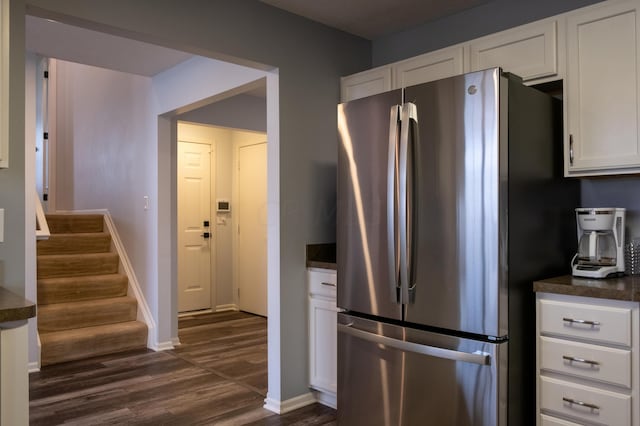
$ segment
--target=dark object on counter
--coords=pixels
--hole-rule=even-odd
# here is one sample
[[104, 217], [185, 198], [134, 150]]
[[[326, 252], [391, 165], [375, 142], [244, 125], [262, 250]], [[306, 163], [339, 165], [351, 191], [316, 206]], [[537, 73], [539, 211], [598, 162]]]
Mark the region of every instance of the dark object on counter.
[[323, 243], [321, 244], [310, 244], [306, 246], [306, 267], [312, 267], [330, 269], [336, 270], [336, 243]]

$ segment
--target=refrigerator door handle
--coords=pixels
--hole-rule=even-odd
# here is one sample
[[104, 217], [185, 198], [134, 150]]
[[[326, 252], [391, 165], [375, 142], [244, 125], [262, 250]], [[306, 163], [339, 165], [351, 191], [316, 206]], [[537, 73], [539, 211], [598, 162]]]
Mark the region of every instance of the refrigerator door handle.
[[389, 276], [389, 280], [392, 299], [399, 303], [399, 273], [398, 232], [396, 218], [397, 216], [396, 211], [398, 204], [398, 191], [396, 190], [398, 179], [398, 137], [400, 113], [400, 105], [395, 105], [391, 107], [390, 118], [388, 150], [387, 187], [387, 237], [388, 245], [387, 249]]
[[439, 358], [488, 366], [491, 365], [491, 355], [485, 352], [478, 351], [471, 353], [436, 347], [424, 345], [392, 338], [364, 331], [353, 327], [350, 325], [337, 324], [338, 331], [373, 343], [380, 344], [400, 350], [404, 352], [411, 352], [423, 355]]
[[[414, 248], [412, 230], [413, 224], [413, 198], [415, 195], [412, 189], [408, 188], [408, 183], [415, 184], [412, 179], [408, 180], [408, 174], [410, 170], [413, 174], [413, 165], [409, 170], [409, 149], [411, 126], [411, 120], [417, 123], [417, 106], [413, 103], [406, 103], [402, 105], [401, 114], [401, 131], [399, 161], [399, 212], [398, 225], [399, 229], [401, 301], [404, 305], [410, 303], [410, 290], [414, 287], [412, 270], [412, 260]], [[413, 161], [413, 155], [411, 159]]]

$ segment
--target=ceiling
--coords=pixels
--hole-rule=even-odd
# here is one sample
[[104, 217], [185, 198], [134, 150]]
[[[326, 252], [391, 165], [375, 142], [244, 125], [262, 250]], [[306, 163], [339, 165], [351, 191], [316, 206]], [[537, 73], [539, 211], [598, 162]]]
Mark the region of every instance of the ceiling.
[[191, 54], [104, 33], [73, 26], [45, 19], [26, 16], [26, 50], [44, 56], [145, 76], [152, 76], [192, 57]]
[[[151, 76], [170, 68], [192, 57], [192, 54], [86, 29], [32, 16], [26, 16], [26, 45], [27, 51], [54, 58], [145, 76]], [[396, 32], [486, 3], [491, 0], [289, 0], [259, 0], [264, 3], [330, 26], [368, 39], [372, 39]], [[264, 93], [256, 93], [258, 97]]]
[[466, 10], [488, 2], [491, 0], [260, 0], [262, 2], [324, 24], [370, 40], [414, 27], [418, 25]]

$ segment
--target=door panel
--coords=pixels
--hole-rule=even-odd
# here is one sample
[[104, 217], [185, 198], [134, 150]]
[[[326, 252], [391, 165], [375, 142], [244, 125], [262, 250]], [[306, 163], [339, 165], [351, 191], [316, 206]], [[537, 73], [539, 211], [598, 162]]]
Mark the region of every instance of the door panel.
[[394, 286], [390, 279], [388, 245], [391, 241], [387, 235], [387, 178], [391, 107], [401, 103], [401, 90], [352, 101], [338, 106], [339, 147], [338, 157], [337, 244], [338, 285], [337, 290], [338, 306], [348, 310], [391, 318], [401, 319], [401, 305], [397, 304]]
[[[436, 334], [362, 319], [340, 313], [338, 319], [338, 424], [364, 424], [372, 426], [493, 426], [506, 424], [506, 401], [500, 401], [498, 395], [506, 395], [506, 361], [507, 343], [495, 344]], [[426, 353], [413, 352], [414, 348], [403, 350], [394, 346], [408, 344]]]
[[501, 260], [500, 222], [503, 212], [499, 212], [501, 171], [500, 165], [499, 123], [507, 120], [498, 116], [499, 90], [499, 71], [494, 69], [436, 81], [406, 89], [405, 100], [416, 105], [418, 114], [417, 129], [418, 138], [414, 146], [415, 167], [416, 221], [413, 237], [416, 243], [413, 302], [406, 305], [405, 321], [483, 335], [499, 336], [499, 284], [501, 277]]
[[207, 309], [211, 308], [211, 239], [205, 239], [203, 235], [205, 231], [209, 232], [209, 228], [204, 227], [204, 221], [210, 221], [210, 172], [210, 145], [187, 142], [178, 142], [178, 149], [178, 266], [178, 308], [179, 312]]
[[267, 143], [262, 143], [253, 145], [239, 147], [239, 207], [238, 266], [239, 306], [241, 310], [267, 317], [267, 193], [266, 189], [267, 175]]

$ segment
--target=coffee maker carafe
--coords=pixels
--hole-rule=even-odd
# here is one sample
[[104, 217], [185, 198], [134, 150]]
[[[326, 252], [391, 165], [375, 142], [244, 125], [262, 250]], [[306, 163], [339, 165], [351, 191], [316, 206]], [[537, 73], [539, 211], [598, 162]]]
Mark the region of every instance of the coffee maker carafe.
[[605, 278], [609, 276], [621, 275], [625, 272], [624, 261], [624, 244], [625, 208], [576, 208], [576, 215], [578, 242], [578, 252], [572, 260], [572, 275], [577, 277], [598, 278]]

